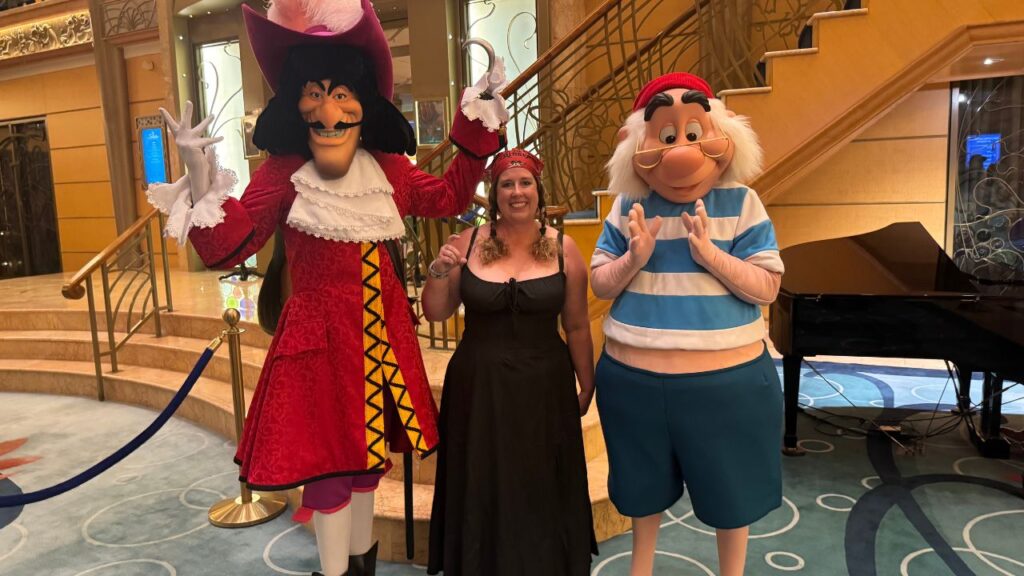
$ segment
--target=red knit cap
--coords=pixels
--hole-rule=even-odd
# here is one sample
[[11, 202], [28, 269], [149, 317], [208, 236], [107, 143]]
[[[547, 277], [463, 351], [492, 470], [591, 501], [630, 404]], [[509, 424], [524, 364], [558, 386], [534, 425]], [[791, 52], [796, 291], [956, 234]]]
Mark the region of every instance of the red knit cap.
[[635, 99], [633, 107], [634, 112], [645, 108], [650, 101], [655, 95], [668, 90], [681, 88], [703, 92], [710, 100], [715, 97], [708, 83], [700, 77], [687, 73], [677, 72], [663, 75], [646, 84]]
[[527, 169], [533, 175], [535, 179], [539, 180], [543, 169], [543, 162], [538, 158], [526, 150], [515, 148], [500, 153], [495, 156], [492, 163], [488, 169], [492, 184], [497, 180], [502, 173], [511, 168], [516, 167], [522, 167]]

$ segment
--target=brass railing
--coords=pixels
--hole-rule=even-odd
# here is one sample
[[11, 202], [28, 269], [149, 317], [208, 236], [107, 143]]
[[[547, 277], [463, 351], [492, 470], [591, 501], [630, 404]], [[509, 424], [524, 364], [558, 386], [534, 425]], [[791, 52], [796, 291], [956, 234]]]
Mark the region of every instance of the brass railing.
[[[688, 71], [704, 77], [717, 91], [762, 85], [765, 79], [756, 64], [766, 52], [796, 48], [804, 26], [813, 13], [843, 9], [844, 0], [774, 0], [767, 2], [744, 0], [607, 0], [517, 77], [503, 91], [512, 118], [506, 128], [509, 142], [537, 153], [545, 162], [544, 182], [548, 205], [559, 205], [572, 211], [593, 211], [593, 191], [607, 187], [603, 166], [613, 152], [617, 131], [630, 111], [634, 96], [648, 80], [669, 71]], [[408, 260], [410, 285], [418, 290], [427, 265], [447, 238], [447, 232], [467, 225], [454, 218], [429, 224], [414, 222], [408, 226], [411, 247]], [[447, 140], [418, 161], [419, 168], [440, 176], [459, 150]], [[458, 323], [430, 323], [425, 331], [432, 345], [439, 339], [446, 348], [452, 335], [457, 340], [460, 327]]]
[[[78, 299], [87, 296], [89, 319], [97, 384], [97, 398], [104, 401], [104, 391], [102, 359], [109, 356], [110, 372], [118, 372], [117, 354], [119, 349], [152, 318], [156, 336], [162, 336], [160, 310], [173, 311], [166, 242], [161, 233], [163, 229], [163, 216], [154, 209], [137, 221], [75, 274], [61, 289], [66, 299]], [[157, 221], [156, 234], [159, 238], [166, 306], [160, 306], [155, 260], [153, 220]], [[105, 341], [101, 344], [99, 316], [94, 278], [99, 273]], [[115, 328], [123, 325], [123, 333], [115, 332]]]
[[[607, 178], [602, 168], [613, 150], [617, 131], [628, 114], [635, 94], [650, 78], [672, 71], [687, 71], [701, 75], [717, 90], [744, 88], [761, 84], [765, 81], [756, 64], [765, 52], [795, 48], [804, 25], [815, 12], [843, 9], [844, 0], [775, 0], [767, 3], [744, 0], [692, 0], [688, 5], [677, 0], [608, 0], [541, 56], [503, 91], [512, 117], [507, 129], [509, 141], [539, 154], [545, 162], [545, 184], [553, 203], [565, 204], [573, 211], [589, 209], [593, 204], [592, 191], [603, 188]], [[447, 140], [419, 161], [420, 167], [433, 174], [441, 174], [458, 150]]]

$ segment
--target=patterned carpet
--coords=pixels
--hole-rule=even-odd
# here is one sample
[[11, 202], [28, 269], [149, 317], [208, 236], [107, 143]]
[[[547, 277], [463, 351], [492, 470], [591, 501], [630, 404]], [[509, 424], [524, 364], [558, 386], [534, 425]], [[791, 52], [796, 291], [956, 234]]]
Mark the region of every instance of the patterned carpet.
[[[1022, 454], [1018, 445], [1009, 461], [983, 460], [965, 439], [965, 429], [947, 416], [954, 389], [943, 371], [818, 363], [814, 365], [832, 386], [807, 369], [802, 380], [802, 403], [830, 412], [810, 411], [823, 420], [800, 417], [801, 444], [809, 453], [803, 458], [784, 458], [785, 505], [752, 527], [747, 574], [766, 575], [793, 572], [812, 575], [1024, 575], [1024, 500], [1021, 492]], [[150, 443], [117, 467], [71, 493], [18, 510], [0, 510], [0, 573], [9, 576], [152, 576], [309, 574], [318, 565], [314, 539], [284, 516], [261, 526], [240, 530], [215, 529], [206, 522], [206, 509], [215, 501], [237, 492], [231, 444], [186, 422], [173, 420]], [[0, 403], [0, 494], [37, 489], [60, 481], [106, 456], [141, 430], [154, 416], [147, 410], [84, 399], [23, 394], [1, 394]], [[665, 514], [655, 573], [659, 575], [709, 575], [717, 571], [714, 538], [692, 515], [686, 496]], [[630, 534], [603, 543], [593, 565], [593, 576], [628, 575]], [[1016, 386], [1003, 397], [1011, 428], [1024, 428], [1024, 387]], [[904, 423], [903, 449], [883, 434], [857, 432], [872, 426], [868, 421]], [[421, 567], [384, 564], [377, 569], [380, 576], [425, 574]], [[28, 441], [11, 449], [21, 437]]]

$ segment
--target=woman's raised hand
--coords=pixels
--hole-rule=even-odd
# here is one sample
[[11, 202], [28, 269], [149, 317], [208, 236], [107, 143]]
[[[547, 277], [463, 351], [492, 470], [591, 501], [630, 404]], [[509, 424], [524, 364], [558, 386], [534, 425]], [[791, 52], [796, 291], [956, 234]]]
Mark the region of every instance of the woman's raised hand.
[[445, 276], [454, 268], [464, 264], [468, 261], [454, 245], [454, 242], [459, 236], [455, 234], [449, 236], [447, 243], [440, 247], [437, 257], [429, 264], [429, 269], [435, 277], [441, 277]]

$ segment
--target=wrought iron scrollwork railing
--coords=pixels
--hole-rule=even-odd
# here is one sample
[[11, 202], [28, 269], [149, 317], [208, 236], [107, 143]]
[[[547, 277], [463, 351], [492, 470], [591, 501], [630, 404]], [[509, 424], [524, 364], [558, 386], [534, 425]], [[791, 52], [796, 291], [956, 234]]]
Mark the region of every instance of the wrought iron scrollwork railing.
[[[67, 299], [79, 299], [86, 295], [96, 375], [98, 399], [104, 400], [103, 370], [102, 361], [105, 356], [109, 358], [111, 372], [118, 372], [117, 352], [152, 318], [157, 337], [161, 336], [160, 311], [173, 311], [166, 244], [166, 240], [159, 233], [163, 228], [163, 217], [155, 208], [137, 221], [74, 275], [61, 289]], [[160, 305], [155, 259], [159, 256], [155, 249], [153, 223], [155, 219], [161, 248], [162, 270], [167, 305]], [[102, 310], [98, 310], [94, 278], [98, 274], [100, 282]], [[102, 314], [105, 341], [101, 343], [99, 315]], [[116, 331], [121, 326], [124, 332]]]
[[[609, 0], [591, 13], [584, 22], [544, 53], [503, 91], [512, 116], [507, 128], [509, 140], [540, 155], [546, 161], [545, 184], [553, 204], [564, 204], [574, 211], [592, 207], [592, 192], [605, 186], [604, 164], [612, 152], [618, 130], [640, 88], [653, 77], [672, 71], [688, 71], [705, 77], [716, 90], [744, 88], [757, 85], [765, 80], [755, 65], [765, 52], [797, 48], [799, 35], [808, 19], [816, 12], [842, 9], [845, 0], [779, 0], [757, 3], [746, 0], [694, 0], [681, 12], [678, 0]], [[446, 140], [420, 161], [423, 170], [440, 175], [458, 150]]]
[[[592, 12], [579, 26], [557, 42], [503, 90], [511, 117], [506, 129], [509, 142], [538, 154], [545, 162], [544, 184], [550, 205], [559, 205], [573, 212], [593, 210], [593, 191], [605, 188], [606, 176], [602, 166], [612, 154], [618, 129], [630, 111], [634, 96], [650, 78], [672, 71], [687, 71], [704, 77], [717, 91], [763, 85], [765, 78], [756, 63], [766, 52], [796, 48], [803, 28], [813, 13], [843, 9], [845, 0], [773, 0], [765, 3], [746, 0], [691, 0], [688, 5], [677, 0], [608, 0]], [[414, 286], [448, 234], [424, 235], [430, 225], [414, 224], [409, 226], [411, 246], [409, 283]], [[418, 162], [420, 168], [439, 176], [455, 157], [458, 149], [446, 140]], [[430, 328], [430, 335], [447, 330], [458, 335], [458, 327]], [[436, 226], [450, 229], [447, 221]]]

